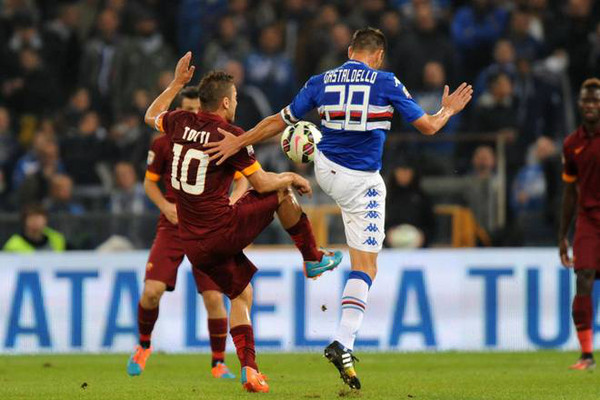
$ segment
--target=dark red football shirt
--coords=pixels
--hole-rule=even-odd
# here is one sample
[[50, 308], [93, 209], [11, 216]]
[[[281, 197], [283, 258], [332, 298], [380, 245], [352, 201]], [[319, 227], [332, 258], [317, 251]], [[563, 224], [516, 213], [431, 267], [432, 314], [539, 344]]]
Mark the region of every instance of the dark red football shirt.
[[600, 135], [589, 137], [582, 125], [577, 130], [572, 133], [565, 139], [563, 147], [563, 181], [571, 183], [576, 182], [579, 190], [579, 201], [580, 211], [587, 212], [600, 211]]
[[243, 130], [214, 114], [200, 112], [196, 114], [188, 111], [178, 110], [162, 114], [157, 121], [157, 128], [165, 133], [171, 143], [171, 185], [176, 198], [180, 234], [183, 239], [196, 239], [212, 233], [230, 225], [231, 209], [229, 202], [229, 190], [236, 171], [241, 171], [247, 177], [260, 168], [260, 164], [256, 161], [251, 147], [242, 149], [219, 166], [215, 162], [209, 161], [209, 155], [204, 152], [206, 143], [220, 141], [224, 136], [216, 129], [220, 127], [237, 135], [243, 134]]

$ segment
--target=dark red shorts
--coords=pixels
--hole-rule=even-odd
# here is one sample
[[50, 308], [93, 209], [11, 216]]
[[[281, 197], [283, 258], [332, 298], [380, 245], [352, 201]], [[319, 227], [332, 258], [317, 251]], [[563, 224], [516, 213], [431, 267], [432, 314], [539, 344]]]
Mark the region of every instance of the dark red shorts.
[[581, 269], [595, 269], [600, 271], [600, 213], [591, 214], [585, 213], [579, 213], [577, 217], [575, 234], [573, 247], [574, 255], [574, 266], [576, 270]]
[[279, 205], [277, 193], [260, 194], [253, 190], [250, 190], [232, 206], [232, 217], [228, 219], [229, 223], [213, 232], [209, 237], [204, 237], [200, 240], [187, 240], [183, 242], [186, 254], [195, 268], [203, 271], [216, 283], [229, 298], [235, 298], [243, 291], [250, 282], [257, 269], [251, 261], [243, 254], [243, 250], [254, 241], [261, 232], [273, 221], [274, 215]]
[[[176, 227], [171, 228], [167, 228], [159, 226], [152, 246], [146, 267], [145, 280], [154, 280], [162, 282], [167, 286], [167, 291], [172, 291], [175, 289], [178, 269], [184, 257], [184, 249]], [[192, 268], [194, 279], [199, 293], [209, 290], [215, 290], [220, 291], [219, 286], [211, 280], [209, 276], [196, 268]]]

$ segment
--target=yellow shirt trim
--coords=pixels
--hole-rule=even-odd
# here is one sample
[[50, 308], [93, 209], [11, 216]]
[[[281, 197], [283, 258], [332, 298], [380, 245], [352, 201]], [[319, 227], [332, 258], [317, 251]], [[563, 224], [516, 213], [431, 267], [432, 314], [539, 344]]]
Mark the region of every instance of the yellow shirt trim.
[[149, 180], [154, 182], [158, 182], [160, 179], [161, 178], [159, 174], [154, 173], [150, 171], [146, 171], [145, 178]]
[[260, 163], [257, 161], [256, 160], [253, 164], [247, 167], [240, 172], [246, 177], [251, 175], [260, 169], [261, 167]]

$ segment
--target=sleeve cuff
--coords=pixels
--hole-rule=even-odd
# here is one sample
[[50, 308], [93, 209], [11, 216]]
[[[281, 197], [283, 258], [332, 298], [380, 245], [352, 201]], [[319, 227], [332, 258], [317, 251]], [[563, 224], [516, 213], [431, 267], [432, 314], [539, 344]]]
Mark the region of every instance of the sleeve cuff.
[[164, 117], [167, 112], [166, 110], [155, 117], [154, 124], [156, 130], [160, 132], [164, 133], [163, 121]]
[[563, 181], [568, 183], [572, 183], [576, 181], [577, 180], [577, 176], [569, 175], [567, 173], [563, 173], [562, 176]]
[[154, 173], [150, 171], [146, 171], [145, 178], [146, 179], [151, 180], [149, 181], [157, 182], [159, 181], [161, 176], [158, 174]]
[[293, 114], [291, 111], [291, 108], [289, 104], [288, 106], [281, 110], [280, 114], [283, 120], [286, 124], [290, 126], [293, 125], [299, 121]]
[[260, 163], [257, 161], [256, 160], [253, 164], [247, 167], [240, 172], [246, 177], [251, 175], [260, 169], [261, 167]]

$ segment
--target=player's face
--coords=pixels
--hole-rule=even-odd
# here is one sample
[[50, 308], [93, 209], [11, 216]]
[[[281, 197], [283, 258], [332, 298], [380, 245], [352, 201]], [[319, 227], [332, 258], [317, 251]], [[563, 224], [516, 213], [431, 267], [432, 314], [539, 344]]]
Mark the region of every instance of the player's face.
[[235, 86], [236, 85], [232, 85], [231, 97], [229, 99], [229, 106], [227, 110], [227, 114], [226, 117], [229, 122], [233, 122], [235, 119], [235, 114], [237, 106], [237, 90]]
[[200, 101], [198, 98], [192, 99], [183, 97], [180, 109], [196, 113], [200, 110]]
[[600, 122], [600, 89], [596, 88], [586, 89], [581, 90], [578, 104], [582, 118], [587, 123], [594, 124]]

